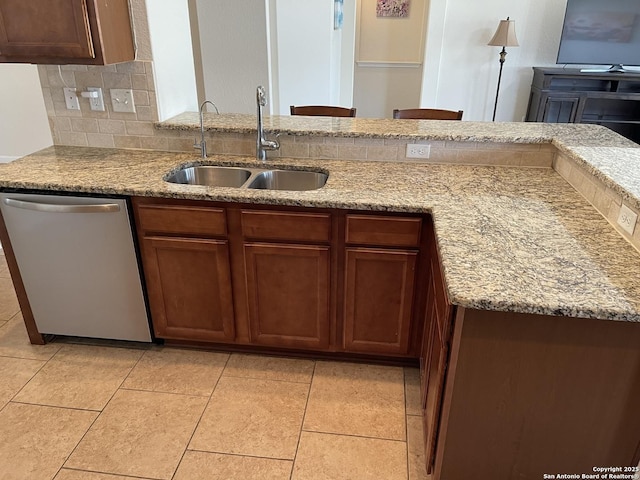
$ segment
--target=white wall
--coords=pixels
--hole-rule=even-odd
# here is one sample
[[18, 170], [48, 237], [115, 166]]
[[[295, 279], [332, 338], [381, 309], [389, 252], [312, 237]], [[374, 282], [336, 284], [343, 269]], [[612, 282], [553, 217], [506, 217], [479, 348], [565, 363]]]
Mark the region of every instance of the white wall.
[[339, 54], [339, 31], [333, 31], [333, 3], [325, 0], [276, 0], [276, 16], [275, 29], [277, 33], [277, 42], [271, 45], [272, 49], [277, 48], [277, 81], [273, 87], [278, 89], [279, 104], [274, 110], [275, 114], [289, 115], [289, 105], [337, 104], [339, 100], [339, 63], [334, 61], [334, 44], [337, 44]]
[[186, 111], [198, 110], [193, 53], [191, 41], [189, 12], [187, 0], [165, 0], [161, 2], [147, 1], [147, 10], [156, 88], [159, 120], [161, 121]]
[[267, 87], [269, 80], [267, 46], [266, 10], [264, 1], [250, 0], [216, 1], [206, 0], [197, 0], [198, 27], [200, 34], [200, 45], [205, 97], [215, 103], [223, 113], [256, 113], [255, 89], [259, 84]]
[[380, 118], [390, 118], [394, 108], [417, 108], [419, 104], [423, 71], [422, 67], [427, 9], [427, 0], [413, 0], [410, 5], [409, 18], [377, 18], [376, 13], [376, 3], [366, 0], [358, 0], [357, 6], [356, 63], [354, 75], [354, 105], [357, 109], [357, 117]]
[[212, 2], [208, 0], [189, 0], [197, 6], [197, 28], [193, 29], [198, 89], [205, 92], [206, 98], [212, 100], [225, 112], [255, 113], [255, 87], [261, 84], [267, 88], [269, 94], [267, 112], [289, 116], [289, 105], [326, 104], [352, 106], [355, 21], [355, 0], [345, 0], [345, 26], [338, 31], [333, 28], [333, 1], [321, 0], [242, 0], [231, 2]]
[[32, 65], [12, 64], [0, 64], [0, 162], [6, 162], [49, 146], [53, 143], [36, 66]]
[[341, 40], [342, 46], [340, 72], [341, 77], [340, 82], [340, 96], [338, 105], [348, 107], [353, 107], [354, 85], [355, 61], [355, 45], [356, 23], [356, 0], [344, 0], [343, 9], [344, 20], [341, 35]]
[[510, 0], [485, 0], [481, 2], [471, 2], [467, 0], [431, 0], [425, 55], [425, 63], [420, 106], [464, 110], [464, 120], [490, 121], [493, 111], [499, 66], [499, 47], [487, 46], [500, 21], [508, 16], [514, 21], [520, 47], [507, 48], [508, 55], [504, 67], [496, 121], [522, 121], [527, 109], [533, 66], [554, 66], [562, 25], [566, 0], [528, 0], [517, 2]]

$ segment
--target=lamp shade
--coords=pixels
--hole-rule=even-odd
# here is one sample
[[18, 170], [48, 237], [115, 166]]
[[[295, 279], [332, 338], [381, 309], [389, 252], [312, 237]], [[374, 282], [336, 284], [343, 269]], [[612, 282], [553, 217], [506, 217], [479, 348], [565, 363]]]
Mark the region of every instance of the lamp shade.
[[488, 44], [490, 46], [519, 46], [516, 36], [515, 31], [515, 20], [509, 20], [508, 16], [506, 20], [501, 20], [497, 29], [493, 37]]

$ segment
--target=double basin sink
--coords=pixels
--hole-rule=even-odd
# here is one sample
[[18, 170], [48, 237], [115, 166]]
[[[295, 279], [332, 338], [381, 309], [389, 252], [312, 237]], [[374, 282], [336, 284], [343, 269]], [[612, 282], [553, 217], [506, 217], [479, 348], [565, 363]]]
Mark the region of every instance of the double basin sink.
[[219, 187], [228, 187], [256, 189], [301, 191], [318, 189], [325, 185], [328, 178], [327, 174], [310, 171], [296, 170], [263, 169], [251, 168], [216, 166], [194, 166], [182, 168], [164, 179], [168, 182], [179, 184], [201, 185]]

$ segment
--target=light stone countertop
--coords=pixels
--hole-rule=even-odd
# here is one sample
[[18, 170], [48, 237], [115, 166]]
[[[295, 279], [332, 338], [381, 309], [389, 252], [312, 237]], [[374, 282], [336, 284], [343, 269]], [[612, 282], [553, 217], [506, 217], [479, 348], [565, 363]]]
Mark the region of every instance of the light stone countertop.
[[[219, 188], [168, 184], [162, 177], [180, 165], [201, 163], [195, 155], [137, 150], [102, 149], [79, 147], [51, 147], [11, 163], [0, 165], [0, 187], [9, 188], [199, 199], [279, 205], [401, 212], [432, 212], [450, 300], [463, 307], [640, 322], [640, 254], [620, 236], [592, 206], [551, 169], [507, 167], [478, 167], [405, 163], [285, 159], [268, 160], [269, 166], [313, 169], [330, 173], [327, 184], [320, 190], [297, 192]], [[263, 167], [253, 157], [213, 156], [204, 163]]]
[[[265, 116], [264, 125], [266, 133], [273, 134], [367, 138], [382, 138], [416, 140], [507, 143], [551, 143], [581, 165], [619, 195], [636, 210], [640, 210], [640, 146], [602, 126], [582, 124], [563, 124], [520, 122], [487, 122], [408, 120], [326, 117], [290, 116]], [[205, 113], [204, 129], [211, 132], [238, 133], [247, 134], [256, 132], [256, 116], [247, 114], [211, 114]], [[195, 112], [187, 112], [155, 125], [158, 129], [177, 130], [200, 130], [199, 115]]]

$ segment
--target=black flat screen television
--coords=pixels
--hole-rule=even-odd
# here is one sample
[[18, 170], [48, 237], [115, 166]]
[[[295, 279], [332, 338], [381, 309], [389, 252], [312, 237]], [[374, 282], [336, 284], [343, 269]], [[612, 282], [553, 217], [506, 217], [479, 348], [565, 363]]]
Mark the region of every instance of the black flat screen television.
[[612, 67], [601, 71], [623, 71], [622, 66], [640, 66], [640, 0], [568, 0], [566, 10], [557, 61], [561, 64], [604, 65]]

